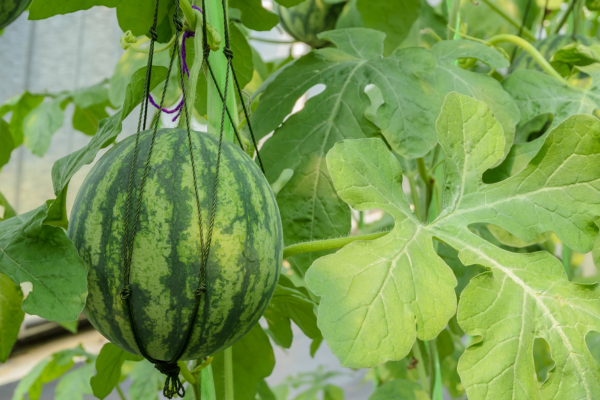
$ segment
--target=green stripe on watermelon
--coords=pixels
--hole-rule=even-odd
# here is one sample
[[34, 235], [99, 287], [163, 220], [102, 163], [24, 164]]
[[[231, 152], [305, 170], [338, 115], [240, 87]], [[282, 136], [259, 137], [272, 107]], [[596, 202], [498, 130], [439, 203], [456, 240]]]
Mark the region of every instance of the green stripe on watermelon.
[[325, 46], [329, 42], [318, 38], [317, 35], [322, 32], [334, 29], [338, 18], [344, 7], [344, 3], [336, 4], [328, 4], [322, 0], [307, 0], [297, 5], [289, 8], [275, 4], [276, 10], [280, 18], [280, 22], [284, 30], [294, 38], [317, 48]]
[[[279, 211], [268, 183], [254, 162], [236, 146], [224, 141], [223, 145], [215, 224], [206, 277], [207, 292], [202, 298], [192, 337], [182, 359], [197, 359], [230, 346], [248, 332], [261, 316], [275, 289], [282, 260], [283, 242]], [[186, 131], [177, 129], [161, 129], [158, 133], [143, 197], [131, 268], [131, 302], [139, 337], [151, 357], [167, 361], [175, 356], [191, 316], [200, 265], [200, 249], [198, 220]], [[85, 313], [97, 329], [119, 347], [136, 354], [140, 354], [135, 344], [123, 302], [118, 296], [123, 286], [123, 234], [128, 181], [133, 153], [134, 136], [124, 140], [103, 156], [87, 177], [75, 201], [68, 232], [89, 270], [89, 295]], [[218, 141], [213, 135], [193, 132], [193, 140], [205, 240], [212, 199]], [[134, 184], [132, 210], [134, 214], [142, 174], [151, 139], [150, 131], [141, 134]]]
[[0, 3], [0, 30], [6, 27], [20, 16], [23, 11], [28, 7], [32, 0], [2, 0]]

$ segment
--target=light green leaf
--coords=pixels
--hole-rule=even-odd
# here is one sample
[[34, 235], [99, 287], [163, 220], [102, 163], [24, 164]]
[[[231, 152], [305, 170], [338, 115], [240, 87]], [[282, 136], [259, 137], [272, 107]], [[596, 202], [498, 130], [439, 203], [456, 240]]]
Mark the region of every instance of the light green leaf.
[[129, 376], [133, 382], [129, 390], [129, 396], [130, 400], [154, 400], [158, 399], [159, 390], [162, 390], [164, 383], [164, 376], [151, 363], [145, 360], [136, 363]]
[[277, 25], [279, 21], [279, 17], [275, 14], [263, 8], [262, 5], [261, 0], [229, 0], [229, 7], [238, 9], [241, 13], [241, 20], [244, 25], [250, 29], [258, 31], [269, 31]]
[[51, 139], [54, 134], [63, 124], [64, 116], [64, 109], [67, 105], [63, 103], [68, 99], [68, 95], [62, 95], [48, 101], [44, 102], [36, 108], [31, 111], [24, 120], [23, 125], [24, 143], [30, 149], [32, 153], [41, 157], [46, 153], [50, 145]]
[[23, 142], [23, 124], [24, 120], [34, 108], [36, 108], [44, 99], [44, 95], [34, 95], [28, 92], [24, 92], [11, 98], [4, 103], [0, 108], [0, 117], [1, 117], [12, 110], [12, 114], [10, 122], [10, 129], [13, 136], [15, 147], [20, 146]]
[[13, 347], [17, 339], [21, 324], [24, 318], [24, 313], [21, 308], [21, 303], [23, 299], [23, 295], [20, 287], [4, 274], [0, 274], [0, 362], [5, 362], [8, 358]]
[[522, 248], [547, 241], [552, 236], [552, 232], [546, 232], [539, 235], [531, 241], [527, 242], [521, 239], [504, 229], [492, 224], [489, 224], [488, 227], [489, 230], [494, 236], [501, 243], [505, 245], [518, 248]]
[[121, 377], [121, 367], [125, 361], [141, 361], [143, 358], [124, 351], [111, 343], [107, 343], [102, 348], [96, 360], [96, 374], [92, 377], [90, 381], [94, 396], [102, 400], [109, 395], [118, 383]]
[[[275, 357], [270, 343], [268, 337], [258, 323], [245, 336], [233, 345], [233, 371], [235, 400], [255, 400], [260, 385], [263, 380], [271, 374], [275, 365]], [[224, 385], [218, 384], [220, 382], [224, 382], [223, 366], [224, 368], [223, 351], [215, 355], [212, 363], [214, 376], [216, 393], [216, 399], [219, 400], [225, 399], [224, 390]]]
[[94, 372], [94, 365], [90, 363], [83, 366], [67, 374], [61, 378], [56, 387], [55, 394], [55, 399], [83, 400], [85, 395], [92, 395], [92, 389], [90, 385], [90, 379]]
[[0, 193], [0, 222], [2, 221], [13, 217], [17, 215], [15, 211], [1, 192]]
[[476, 58], [494, 68], [504, 68], [509, 66], [509, 62], [497, 51], [480, 43], [464, 40], [442, 41], [434, 45], [431, 50], [437, 61], [437, 67], [434, 73], [429, 75], [425, 78], [438, 93], [440, 100], [444, 99], [447, 94], [453, 91], [475, 98], [486, 103], [494, 115], [501, 123], [505, 136], [505, 144], [504, 153], [507, 154], [513, 143], [516, 125], [519, 121], [519, 107], [498, 81], [489, 76], [463, 69], [458, 66], [454, 65], [454, 61], [461, 58]]
[[82, 10], [86, 10], [96, 6], [116, 7], [122, 0], [34, 0], [29, 9], [29, 20], [37, 20], [46, 19], [56, 15], [67, 14]]
[[436, 337], [456, 311], [456, 297], [453, 289], [457, 283], [451, 269], [436, 255], [431, 236], [422, 226], [411, 211], [402, 187], [402, 171], [397, 160], [380, 139], [365, 139], [338, 142], [328, 154], [327, 163], [338, 194], [354, 209], [364, 211], [375, 208], [381, 209], [393, 216], [396, 223], [392, 231], [380, 239], [368, 242], [354, 242], [334, 254], [318, 259], [307, 272], [306, 279], [309, 288], [321, 298], [318, 315], [318, 324], [328, 345], [344, 366], [356, 368], [372, 367], [389, 360], [399, 360], [408, 354], [416, 338], [430, 340]]
[[[147, 67], [147, 54], [131, 51], [132, 50], [125, 51], [117, 63], [109, 82], [108, 93], [111, 104], [116, 107], [123, 104], [126, 96], [127, 88], [131, 81], [133, 74], [142, 68]], [[154, 67], [159, 66], [168, 67], [170, 59], [169, 52], [162, 52], [154, 55], [153, 62]], [[147, 42], [148, 39], [139, 39], [137, 45]]]
[[10, 159], [12, 151], [15, 147], [13, 136], [8, 123], [4, 119], [0, 118], [0, 168], [8, 163]]
[[415, 22], [419, 16], [421, 5], [421, 1], [407, 0], [392, 1], [386, 0], [358, 0], [357, 7], [361, 15], [365, 27], [382, 31], [386, 34], [384, 55], [390, 55], [399, 47], [403, 40], [407, 37], [411, 27]]
[[[435, 237], [456, 249], [463, 265], [480, 265], [490, 270], [474, 278], [461, 295], [457, 320], [467, 334], [478, 337], [460, 359], [458, 369], [470, 400], [485, 399], [492, 393], [495, 399], [597, 399], [600, 395], [600, 369], [585, 344], [586, 333], [600, 330], [600, 287], [569, 282], [560, 261], [548, 252], [514, 253], [501, 249], [468, 229], [474, 223], [492, 223], [527, 241], [546, 231], [552, 231], [568, 246], [582, 253], [590, 251], [599, 233], [594, 221], [600, 214], [600, 121], [588, 115], [574, 115], [550, 132], [539, 152], [521, 172], [501, 182], [487, 185], [482, 182], [482, 174], [502, 157], [505, 141], [501, 125], [482, 102], [452, 92], [445, 101], [437, 126], [440, 143], [445, 153], [444, 197], [442, 211], [436, 220], [425, 226], [415, 223], [407, 208], [400, 183], [401, 168], [382, 143], [372, 139], [346, 141], [337, 145], [328, 156], [330, 172], [340, 195], [356, 209], [381, 208], [396, 218], [396, 228], [386, 236], [370, 243], [355, 242], [333, 255], [317, 261], [306, 275], [309, 287], [322, 296], [318, 321], [325, 338], [336, 355], [348, 365], [348, 354], [354, 356], [354, 365], [372, 366], [381, 356], [379, 349], [391, 342], [397, 348], [406, 345], [406, 337], [414, 337], [414, 323], [403, 328], [394, 323], [402, 309], [400, 297], [406, 295], [411, 284], [419, 290], [428, 289], [425, 296], [410, 305], [440, 297], [441, 285], [453, 287], [456, 279], [441, 277], [417, 285], [415, 279], [433, 268], [435, 257], [423, 260], [432, 239], [423, 242], [417, 253], [409, 246], [419, 238]], [[385, 293], [386, 309], [365, 327], [374, 331], [367, 339], [333, 330], [333, 323], [348, 326], [351, 314], [360, 315], [361, 308], [373, 312], [364, 293]], [[417, 275], [400, 280], [389, 272], [389, 291], [385, 291], [377, 268], [381, 259], [399, 252], [414, 263]], [[550, 346], [555, 366], [544, 383], [539, 386], [534, 369], [533, 345], [536, 337], [544, 338]], [[424, 323], [444, 325], [449, 321], [443, 309], [421, 307]], [[387, 240], [403, 229], [408, 233], [386, 248]], [[354, 270], [367, 271], [358, 279], [352, 280]], [[424, 329], [417, 315], [417, 329]], [[360, 295], [352, 291], [361, 286]], [[395, 329], [384, 330], [387, 324]]]
[[[108, 142], [112, 141], [121, 133], [122, 127], [122, 122], [133, 110], [140, 103], [142, 99], [146, 69], [145, 66], [132, 75], [130, 84], [127, 86], [125, 99], [122, 110], [116, 113], [110, 117], [100, 121], [99, 129], [88, 145], [55, 162], [52, 169], [52, 174], [54, 189], [56, 195], [60, 194], [75, 173], [83, 166], [92, 162], [96, 156], [97, 152]], [[151, 90], [166, 79], [167, 73], [167, 68], [154, 66], [152, 69]]]
[[87, 294], [87, 271], [74, 246], [62, 228], [43, 224], [48, 214], [49, 203], [30, 212], [11, 218], [0, 223], [0, 272], [5, 274], [17, 283], [30, 282], [34, 288], [23, 302], [22, 309], [29, 314], [37, 315], [52, 321], [72, 321], [78, 318], [84, 307]]
[[419, 384], [408, 380], [399, 379], [387, 383], [379, 387], [369, 398], [369, 400], [428, 400], [429, 397]]
[[106, 86], [107, 79], [99, 84], [87, 87], [75, 89], [71, 94], [75, 105], [81, 108], [87, 108], [99, 104], [106, 102], [108, 99], [108, 90]]
[[[362, 28], [329, 31], [319, 36], [336, 43], [337, 49], [329, 48], [313, 51], [280, 71], [269, 83], [260, 100], [260, 105], [251, 118], [257, 136], [262, 137], [276, 129], [274, 136], [261, 148], [261, 156], [270, 181], [276, 180], [284, 169], [294, 169], [294, 176], [277, 196], [282, 219], [286, 244], [345, 235], [350, 230], [350, 209], [337, 197], [331, 182], [325, 161], [326, 152], [339, 140], [376, 136], [379, 129], [364, 114], [372, 104], [365, 92], [367, 85], [374, 84], [380, 89], [385, 103], [378, 110], [377, 116], [384, 134], [395, 149], [412, 156], [422, 156], [435, 145], [436, 139], [433, 123], [437, 114], [437, 96], [417, 75], [435, 69], [435, 61], [427, 49], [413, 48], [399, 51], [392, 57], [382, 58], [384, 33]], [[318, 83], [327, 86], [322, 93], [309, 99], [303, 110], [283, 121], [299, 98]]]
[[28, 395], [29, 400], [38, 400], [41, 395], [43, 385], [52, 381], [60, 377], [72, 368], [74, 364], [73, 357], [85, 357], [89, 359], [95, 358], [80, 346], [72, 349], [69, 349], [58, 352], [43, 360], [32, 369], [19, 383], [13, 393], [12, 400], [25, 400], [25, 395]]

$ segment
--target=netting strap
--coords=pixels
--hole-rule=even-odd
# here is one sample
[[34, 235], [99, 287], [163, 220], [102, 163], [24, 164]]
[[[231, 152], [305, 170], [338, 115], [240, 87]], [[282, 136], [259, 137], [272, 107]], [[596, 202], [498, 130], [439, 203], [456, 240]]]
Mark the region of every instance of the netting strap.
[[[206, 269], [209, 257], [217, 205], [220, 167], [225, 126], [225, 116], [227, 115], [239, 144], [244, 147], [227, 104], [230, 70], [239, 95], [260, 166], [264, 174], [264, 168], [259, 152], [246, 105], [243, 100], [241, 88], [232, 64], [233, 53], [230, 47], [230, 38], [227, 17], [226, 0], [222, 0], [224, 20], [224, 29], [225, 45], [222, 51], [227, 60], [224, 94], [219, 86], [209, 61], [210, 49], [207, 40], [207, 22], [205, 0], [201, 0], [204, 12], [203, 25], [203, 63], [207, 68], [223, 103], [221, 116], [218, 148], [210, 216], [206, 242], [204, 238], [202, 215], [193, 148], [185, 81], [187, 68], [179, 49], [179, 41], [183, 25], [179, 17], [179, 0], [175, 0], [175, 13], [172, 20], [176, 30], [175, 46], [171, 56], [167, 75], [160, 103], [158, 106], [150, 96], [151, 76], [155, 43], [157, 39], [157, 27], [159, 0], [156, 0], [153, 24], [149, 32], [151, 40], [141, 107], [128, 186], [124, 227], [124, 237], [123, 250], [124, 286], [118, 295], [125, 302], [125, 306], [135, 342], [141, 355], [153, 363], [158, 370], [167, 376], [163, 391], [164, 396], [171, 399], [175, 396], [185, 397], [185, 390], [179, 378], [180, 369], [177, 363], [187, 348], [195, 325], [202, 295], [206, 292]], [[140, 340], [132, 308], [130, 276], [134, 242], [140, 215], [144, 188], [148, 176], [150, 164], [162, 112], [170, 112], [163, 107], [175, 57], [177, 56], [181, 79], [182, 99], [180, 108], [185, 118], [197, 209], [200, 239], [200, 256], [201, 260], [197, 287], [194, 293], [195, 299], [189, 323], [185, 330], [184, 337], [175, 355], [171, 360], [165, 361], [151, 358]], [[140, 133], [145, 130], [149, 101], [158, 108], [158, 116], [154, 123], [152, 137], [138, 193], [134, 219], [132, 227], [129, 226], [135, 169], [138, 157]], [[181, 44], [185, 49], [185, 41]]]

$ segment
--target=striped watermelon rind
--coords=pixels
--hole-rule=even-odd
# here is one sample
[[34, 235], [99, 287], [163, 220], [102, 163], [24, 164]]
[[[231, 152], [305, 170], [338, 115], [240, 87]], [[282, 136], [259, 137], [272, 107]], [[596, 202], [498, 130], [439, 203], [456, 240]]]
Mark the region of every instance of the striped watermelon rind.
[[0, 30], [3, 29], [19, 17], [24, 10], [28, 7], [32, 0], [2, 0], [0, 3]]
[[[198, 315], [189, 344], [181, 359], [197, 359], [217, 352], [231, 345], [249, 331], [259, 319], [267, 306], [276, 287], [283, 255], [283, 240], [280, 216], [274, 196], [267, 181], [252, 159], [236, 146], [225, 141], [222, 152], [217, 205], [211, 250], [206, 273], [206, 293], [202, 296]], [[131, 303], [139, 338], [151, 358], [168, 361], [176, 355], [189, 322], [197, 288], [200, 263], [199, 226], [186, 131], [178, 129], [160, 129], [157, 135], [143, 197], [131, 268]], [[135, 343], [120, 291], [123, 287], [123, 224], [134, 143], [133, 136], [122, 141], [103, 156], [87, 176], [75, 200], [68, 233], [88, 269], [88, 297], [85, 314], [97, 330], [116, 345], [132, 353], [141, 354]], [[193, 132], [193, 143], [205, 239], [212, 198], [218, 141], [212, 134]], [[146, 130], [140, 137], [138, 161], [135, 170], [132, 210], [135, 210], [142, 172], [149, 149], [152, 133]]]
[[317, 37], [319, 33], [330, 30], [335, 28], [336, 22], [344, 7], [344, 3], [334, 4], [328, 4], [321, 0], [307, 0], [297, 5], [289, 8], [275, 4], [280, 20], [281, 25], [286, 32], [295, 39], [308, 44], [313, 47], [318, 48], [325, 46], [328, 42]]

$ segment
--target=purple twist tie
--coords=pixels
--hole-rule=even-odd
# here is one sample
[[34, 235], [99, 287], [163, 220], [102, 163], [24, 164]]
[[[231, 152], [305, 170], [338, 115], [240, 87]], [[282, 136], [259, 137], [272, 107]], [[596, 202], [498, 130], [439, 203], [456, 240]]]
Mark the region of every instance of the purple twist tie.
[[[182, 36], [182, 46], [181, 50], [182, 64], [182, 74], [186, 74], [189, 78], [190, 72], [187, 65], [186, 54], [186, 47], [185, 43], [187, 38], [195, 37], [195, 32], [185, 30]], [[156, 108], [167, 114], [172, 114], [178, 112], [172, 120], [174, 122], [179, 118], [183, 109], [184, 101], [183, 97], [174, 109], [170, 110], [163, 108], [161, 109], [159, 105], [155, 101], [152, 95], [150, 93], [148, 96], [151, 104]], [[196, 6], [191, 7], [195, 9], [202, 13], [202, 10]]]

